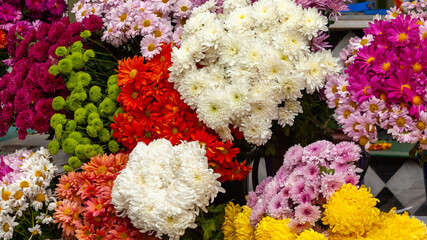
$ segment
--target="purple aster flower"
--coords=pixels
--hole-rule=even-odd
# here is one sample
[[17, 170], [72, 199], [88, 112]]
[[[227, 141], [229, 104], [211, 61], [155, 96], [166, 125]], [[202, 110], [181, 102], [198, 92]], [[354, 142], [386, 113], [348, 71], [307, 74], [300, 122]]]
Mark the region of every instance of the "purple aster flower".
[[33, 58], [35, 61], [42, 62], [46, 61], [48, 57], [47, 53], [50, 46], [50, 44], [46, 41], [42, 40], [44, 41], [39, 41], [37, 42], [30, 48], [29, 53], [29, 58]]
[[310, 203], [302, 203], [295, 208], [295, 218], [299, 223], [303, 224], [308, 222], [309, 224], [313, 226], [317, 220], [319, 220], [321, 216], [321, 211], [319, 206], [313, 205]]
[[348, 163], [355, 162], [359, 160], [361, 156], [361, 148], [353, 143], [344, 141], [345, 142], [341, 142], [335, 146], [332, 152], [332, 156], [333, 156], [335, 162], [344, 163]]
[[0, 181], [3, 181], [3, 177], [13, 171], [12, 170], [8, 165], [4, 162], [4, 157], [5, 156], [1, 155], [0, 160]]
[[46, 4], [46, 0], [25, 0], [26, 5], [31, 11], [38, 12], [42, 12], [46, 10], [47, 8]]
[[18, 113], [16, 120], [16, 126], [21, 129], [26, 129], [31, 128], [33, 120], [33, 112], [31, 109], [27, 109]]
[[284, 157], [284, 161], [283, 166], [284, 166], [289, 169], [291, 169], [301, 161], [302, 159], [304, 149], [298, 144], [298, 145], [293, 146], [290, 148], [288, 150], [285, 154]]
[[18, 129], [18, 139], [22, 140], [26, 140], [25, 139], [27, 135], [27, 129]]
[[248, 193], [247, 206], [251, 208], [253, 208], [256, 204], [258, 202], [258, 198], [254, 191], [252, 191]]
[[90, 31], [93, 32], [97, 31], [98, 30], [102, 29], [103, 25], [102, 19], [100, 17], [93, 15], [88, 16], [90, 17], [84, 18], [82, 22], [85, 29]]
[[42, 22], [44, 23], [41, 23], [37, 30], [36, 35], [37, 40], [41, 40], [45, 39], [48, 35], [49, 30], [50, 28], [50, 24], [46, 23]]
[[255, 192], [257, 196], [259, 196], [264, 193], [264, 189], [273, 179], [273, 177], [269, 176], [266, 178], [256, 187]]
[[325, 40], [329, 38], [329, 36], [327, 33], [320, 31], [318, 36], [314, 37], [312, 40], [312, 50], [315, 52], [322, 50], [326, 48], [331, 48], [332, 46]]
[[325, 198], [327, 199], [346, 182], [343, 175], [337, 174], [332, 175], [330, 174], [325, 174], [322, 178], [321, 183], [321, 187], [320, 191]]
[[21, 19], [22, 15], [21, 11], [16, 9], [11, 5], [7, 3], [2, 3], [4, 4], [0, 4], [0, 19], [2, 23], [14, 23], [19, 20]]
[[308, 163], [310, 162], [316, 164], [324, 163], [326, 159], [330, 159], [331, 149], [332, 151], [334, 145], [331, 142], [323, 140], [324, 141], [318, 141], [311, 144], [305, 147], [303, 152], [302, 161]]
[[47, 0], [47, 4], [46, 4], [49, 11], [54, 15], [61, 15], [67, 10], [67, 6], [64, 0]]
[[27, 89], [26, 88], [23, 88], [19, 89], [15, 97], [14, 102], [14, 106], [16, 111], [19, 112], [28, 109], [31, 103], [30, 95]]

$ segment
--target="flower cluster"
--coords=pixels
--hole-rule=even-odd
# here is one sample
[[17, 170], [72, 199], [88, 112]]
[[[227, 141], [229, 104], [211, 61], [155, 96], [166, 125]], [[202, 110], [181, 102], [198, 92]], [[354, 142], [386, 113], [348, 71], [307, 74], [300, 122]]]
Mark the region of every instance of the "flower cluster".
[[26, 130], [31, 128], [40, 133], [46, 133], [49, 129], [49, 120], [55, 112], [52, 107], [53, 98], [57, 96], [67, 96], [69, 93], [61, 76], [56, 77], [49, 73], [50, 66], [56, 63], [59, 58], [54, 51], [60, 46], [69, 46], [76, 41], [81, 40], [80, 33], [87, 27], [79, 23], [70, 23], [66, 17], [61, 21], [53, 24], [43, 23], [36, 28], [25, 22], [21, 22], [15, 25], [9, 30], [8, 37], [8, 51], [11, 57], [8, 61], [13, 68], [11, 73], [5, 74], [0, 80], [0, 136], [4, 136], [11, 125], [16, 125], [20, 139], [25, 139], [27, 132]]
[[49, 188], [55, 172], [57, 169], [51, 162], [50, 152], [46, 149], [42, 148], [35, 152], [24, 150], [17, 150], [15, 153], [0, 157], [0, 186], [1, 190], [0, 209], [0, 238], [5, 240], [12, 239], [18, 239], [17, 235], [19, 234], [19, 239], [41, 239], [54, 238], [58, 237], [51, 225], [53, 220], [52, 213], [57, 201]]
[[[82, 161], [87, 160], [94, 156], [108, 152], [115, 153], [119, 151], [119, 146], [117, 142], [111, 139], [111, 133], [110, 125], [113, 121], [113, 116], [117, 109], [117, 104], [116, 100], [119, 92], [116, 75], [108, 76], [108, 74], [101, 75], [92, 71], [105, 61], [96, 57], [95, 52], [91, 49], [84, 49], [82, 41], [77, 41], [68, 48], [62, 46], [56, 49], [56, 55], [63, 58], [49, 68], [49, 72], [56, 76], [63, 76], [66, 83], [66, 87], [72, 93], [64, 99], [62, 96], [55, 97], [52, 102], [53, 109], [60, 112], [54, 114], [50, 120], [50, 124], [55, 132], [56, 138], [49, 143], [49, 149], [52, 154], [56, 155], [60, 148], [66, 153], [74, 156], [69, 158], [68, 165], [64, 166], [64, 170], [71, 171], [81, 167]], [[105, 79], [108, 78], [107, 87], [105, 87]], [[91, 32], [83, 32], [82, 35], [89, 34]], [[97, 70], [101, 72], [104, 70]]]
[[373, 198], [368, 189], [363, 186], [359, 188], [351, 184], [345, 184], [340, 187], [328, 200], [327, 204], [323, 204], [324, 212], [321, 220], [323, 223], [322, 227], [310, 228], [305, 230], [300, 233], [292, 228], [292, 221], [288, 218], [274, 218], [264, 215], [254, 230], [249, 223], [249, 215], [255, 211], [245, 206], [241, 207], [230, 202], [226, 207], [225, 216], [223, 228], [225, 239], [250, 240], [286, 239], [305, 240], [341, 240], [358, 239], [375, 240], [398, 239], [412, 239], [421, 240], [427, 238], [427, 228], [425, 224], [414, 217], [410, 218], [407, 212], [403, 214], [395, 214], [393, 208], [389, 213], [381, 212], [376, 206], [378, 199]]
[[415, 239], [419, 240], [427, 238], [427, 228], [425, 224], [414, 217], [410, 218], [407, 212], [401, 215], [394, 213], [394, 209], [387, 213], [382, 212], [375, 206], [378, 200], [374, 198], [364, 186], [358, 188], [352, 185], [348, 184], [343, 186], [332, 195], [327, 204], [324, 205], [325, 211], [322, 220], [325, 225], [329, 225], [329, 239], [335, 240], [342, 239], [373, 239], [377, 240], [394, 239]]
[[114, 182], [114, 186], [111, 193], [112, 203], [117, 211], [131, 219], [132, 224], [142, 232], [156, 232], [156, 238], [166, 234], [171, 239], [179, 239], [184, 233], [186, 228], [196, 228], [195, 219], [201, 209], [206, 212], [206, 208], [219, 192], [224, 192], [216, 178], [221, 177], [208, 167], [208, 162], [205, 155], [206, 150], [197, 142], [184, 142], [174, 147], [168, 140], [158, 139], [147, 145], [140, 141], [130, 155], [127, 165], [121, 172]]
[[116, 215], [115, 210], [111, 202], [111, 193], [114, 181], [119, 173], [126, 165], [129, 156], [122, 154], [115, 155], [104, 155], [91, 158], [90, 162], [82, 166], [83, 172], [71, 172], [60, 177], [59, 182], [55, 191], [60, 201], [55, 210], [54, 216], [54, 222], [59, 223], [59, 227], [62, 228], [64, 237], [76, 237], [79, 239], [152, 239], [140, 233], [137, 229], [133, 227], [128, 218], [123, 218]]
[[427, 63], [423, 57], [427, 52], [426, 42], [427, 32], [427, 24], [422, 21], [409, 15], [399, 15], [390, 20], [374, 20], [370, 27], [364, 30], [365, 35], [362, 39], [356, 38], [350, 40], [349, 48], [342, 53], [342, 58], [349, 67], [345, 71], [346, 75], [334, 75], [329, 78], [325, 91], [329, 106], [335, 109], [338, 123], [343, 126], [343, 130], [347, 135], [367, 148], [370, 142], [377, 142], [377, 128], [386, 129], [388, 133], [400, 142], [414, 143], [420, 141], [422, 147], [427, 148], [427, 133], [426, 86], [425, 75], [427, 71]]
[[179, 91], [185, 103], [197, 111], [198, 118], [220, 135], [222, 139], [233, 139], [229, 126], [239, 127], [248, 142], [259, 146], [265, 144], [272, 135], [271, 126], [274, 119], [281, 125], [292, 125], [296, 115], [302, 111], [300, 103], [297, 99], [302, 96], [302, 90], [312, 93], [322, 87], [328, 74], [336, 72], [340, 67], [336, 59], [332, 57], [331, 52], [324, 50], [311, 52], [310, 40], [318, 35], [318, 31], [326, 31], [327, 18], [323, 16], [314, 8], [303, 9], [290, 0], [262, 0], [250, 5], [245, 2], [230, 1], [230, 5], [224, 6], [223, 14], [209, 11], [215, 8], [215, 1], [210, 1], [193, 11], [192, 15], [186, 22], [182, 36], [181, 47], [173, 49], [170, 81], [175, 83], [174, 87]]
[[33, 0], [27, 0], [23, 1], [19, 0], [10, 0], [6, 1], [0, 1], [0, 29], [7, 30], [20, 20], [23, 19], [27, 19], [34, 22], [39, 25], [39, 21], [48, 22], [58, 21], [62, 18], [63, 14], [67, 9], [67, 5], [66, 1], [62, 0], [43, 0], [39, 1]]
[[171, 50], [170, 45], [163, 45], [162, 52], [155, 58], [144, 63], [144, 58], [135, 56], [133, 60], [129, 58], [119, 62], [117, 86], [113, 87], [119, 89], [119, 94], [117, 100], [122, 106], [124, 112], [114, 117], [115, 121], [111, 126], [114, 138], [121, 143], [130, 151], [135, 147], [138, 141], [142, 141], [147, 144], [155, 139], [164, 138], [168, 140], [174, 145], [178, 144], [182, 141], [198, 141], [205, 146], [209, 164], [215, 172], [221, 174], [220, 181], [241, 180], [248, 175], [251, 169], [244, 161], [240, 163], [234, 160], [239, 151], [230, 141], [222, 142], [215, 133], [198, 120], [196, 112], [182, 101], [178, 92], [173, 88], [173, 84], [168, 82], [169, 74], [168, 69], [171, 65], [170, 54]]
[[326, 141], [318, 141], [303, 148], [299, 145], [293, 146], [285, 153], [283, 165], [278, 171], [275, 177], [269, 177], [259, 184], [254, 192], [249, 192], [247, 205], [252, 209], [250, 220], [253, 227], [257, 226], [265, 214], [277, 219], [290, 219], [290, 226], [293, 231], [299, 233], [306, 229], [313, 227], [320, 218], [322, 213], [321, 204], [325, 202], [331, 195], [345, 183], [357, 184], [359, 179], [356, 173], [360, 170], [353, 163], [359, 160], [361, 151], [360, 147], [353, 143], [349, 142], [342, 142], [336, 145]]
[[180, 41], [180, 35], [182, 31], [183, 25], [192, 12], [193, 7], [197, 6], [196, 1], [184, 0], [150, 0], [144, 1], [136, 0], [124, 1], [108, 0], [104, 1], [84, 0], [79, 0], [74, 6], [72, 12], [75, 13], [77, 21], [82, 21], [89, 16], [95, 15], [103, 18], [103, 27], [104, 31], [102, 40], [116, 47], [121, 46], [129, 42], [133, 42], [135, 38], [140, 40], [140, 50], [143, 57], [150, 59], [161, 51], [161, 42], [168, 43], [172, 42], [179, 45]]

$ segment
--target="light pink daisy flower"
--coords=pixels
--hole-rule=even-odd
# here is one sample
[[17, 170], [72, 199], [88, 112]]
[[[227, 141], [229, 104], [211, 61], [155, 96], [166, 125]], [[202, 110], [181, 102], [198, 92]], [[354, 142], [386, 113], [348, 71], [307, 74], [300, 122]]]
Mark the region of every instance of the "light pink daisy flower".
[[193, 4], [191, 1], [187, 0], [179, 0], [174, 4], [173, 9], [174, 13], [174, 17], [179, 18], [188, 18], [191, 14], [193, 6]]
[[155, 7], [156, 11], [160, 11], [162, 14], [167, 15], [173, 10], [173, 6], [176, 1], [177, 0], [152, 0], [153, 3]]
[[172, 36], [172, 40], [175, 45], [180, 46], [181, 42], [181, 35], [183, 31], [183, 26], [175, 26], [175, 30]]
[[353, 139], [358, 139], [363, 135], [355, 128], [360, 124], [360, 120], [362, 116], [360, 113], [361, 112], [354, 112], [354, 113], [349, 115], [347, 119], [346, 118], [342, 124], [343, 126], [343, 132]]
[[140, 47], [141, 45], [141, 52], [142, 56], [148, 60], [152, 59], [156, 54], [160, 53], [161, 49], [161, 44], [160, 39], [157, 38], [152, 35], [146, 35], [141, 42]]
[[388, 124], [397, 132], [399, 133], [406, 132], [413, 130], [414, 125], [414, 121], [413, 120], [409, 115], [407, 108], [405, 108], [400, 111], [394, 111], [390, 113], [389, 122]]
[[364, 112], [370, 112], [375, 115], [373, 116], [378, 116], [380, 112], [382, 112], [386, 107], [386, 105], [384, 101], [376, 98], [375, 96], [374, 96], [369, 99], [365, 100], [360, 106], [360, 110]]
[[299, 223], [303, 224], [307, 222], [311, 225], [313, 226], [317, 220], [319, 220], [321, 215], [321, 211], [319, 206], [313, 205], [310, 203], [302, 203], [295, 208], [295, 219], [297, 219]]
[[[336, 115], [337, 115], [336, 119], [339, 123], [343, 124], [348, 117], [358, 109], [353, 108], [355, 107], [349, 104], [352, 102], [350, 101], [347, 102], [342, 104], [337, 108], [335, 110]], [[356, 106], [357, 108], [357, 105]]]
[[159, 24], [159, 20], [157, 16], [150, 12], [145, 12], [142, 14], [137, 16], [135, 21], [139, 23], [138, 26], [140, 33], [142, 36], [150, 34], [152, 34], [154, 30], [158, 25]]
[[335, 106], [335, 99], [339, 98], [338, 92], [339, 78], [340, 75], [336, 74], [334, 74], [327, 77], [327, 83], [326, 83], [324, 92], [329, 106], [332, 108], [336, 107]]
[[155, 27], [153, 31], [153, 35], [161, 40], [161, 42], [169, 43], [172, 39], [173, 29], [173, 27], [170, 22], [166, 22], [160, 21], [160, 23]]

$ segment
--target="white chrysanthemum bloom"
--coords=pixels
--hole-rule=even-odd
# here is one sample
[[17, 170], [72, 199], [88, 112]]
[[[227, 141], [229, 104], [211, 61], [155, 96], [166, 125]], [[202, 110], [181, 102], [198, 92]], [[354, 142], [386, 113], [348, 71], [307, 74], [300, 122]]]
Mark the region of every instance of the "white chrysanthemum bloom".
[[10, 200], [4, 201], [5, 200], [1, 200], [0, 203], [0, 216], [2, 215], [6, 215], [12, 212], [11, 206], [10, 204]]
[[197, 103], [199, 104], [196, 111], [199, 118], [203, 120], [205, 124], [215, 129], [220, 127], [227, 126], [232, 114], [229, 103], [228, 95], [227, 95], [225, 90], [212, 88], [204, 92], [204, 94], [199, 96]]
[[327, 31], [328, 29], [326, 26], [328, 22], [328, 19], [324, 16], [319, 13], [318, 9], [314, 8], [303, 9], [304, 13], [300, 31], [301, 32], [309, 37], [309, 40], [318, 35], [319, 30], [323, 31]]
[[211, 0], [193, 11], [184, 28], [181, 38], [181, 49], [173, 49], [170, 78], [186, 103], [196, 110], [199, 118], [209, 127], [214, 129], [224, 140], [232, 138], [229, 127], [233, 126], [243, 132], [246, 140], [251, 144], [264, 145], [271, 136], [270, 128], [273, 120], [280, 119], [282, 124], [292, 124], [299, 110], [290, 111], [287, 107], [279, 110], [279, 106], [286, 105], [288, 101], [295, 101], [302, 96], [301, 92], [305, 90], [310, 94], [324, 86], [326, 76], [340, 70], [338, 60], [333, 58], [329, 51], [313, 52], [311, 39], [326, 29], [327, 19], [319, 13], [317, 9], [304, 9], [291, 0], [261, 0], [252, 4], [248, 0], [224, 1], [224, 12], [216, 11], [215, 1]]
[[245, 138], [247, 141], [259, 146], [259, 145], [263, 145], [271, 138], [272, 134], [271, 128], [270, 130], [272, 123], [266, 120], [257, 118], [250, 116], [249, 117], [242, 119], [242, 122], [240, 126], [240, 130], [244, 133]]
[[156, 237], [160, 238], [164, 235], [168, 235], [169, 239], [177, 239], [184, 234], [186, 229], [196, 227], [195, 220], [200, 208], [206, 212], [206, 208], [219, 192], [224, 191], [217, 180], [221, 175], [215, 173], [209, 168], [205, 149], [197, 142], [184, 142], [174, 147], [168, 140], [159, 139], [152, 142], [148, 145], [140, 141], [131, 153], [126, 167], [115, 180], [111, 195], [113, 204], [117, 212], [122, 217], [126, 216], [130, 218], [132, 224], [142, 232], [156, 232]]
[[39, 224], [36, 224], [34, 227], [28, 228], [28, 231], [33, 235], [31, 236], [41, 235], [42, 233], [41, 228]]
[[37, 223], [48, 224], [52, 223], [54, 219], [53, 218], [51, 215], [43, 213], [40, 213], [40, 215], [36, 216]]

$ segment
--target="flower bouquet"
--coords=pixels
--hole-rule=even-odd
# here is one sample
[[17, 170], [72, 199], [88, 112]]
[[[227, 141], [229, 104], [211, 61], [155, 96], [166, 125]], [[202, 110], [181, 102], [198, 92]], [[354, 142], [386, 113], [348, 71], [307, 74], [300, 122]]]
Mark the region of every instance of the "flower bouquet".
[[219, 192], [225, 192], [218, 180], [220, 174], [214, 173], [209, 167], [204, 147], [196, 141], [189, 142], [183, 141], [180, 145], [173, 146], [171, 142], [165, 139], [158, 139], [147, 145], [143, 142], [139, 142], [129, 156], [129, 160], [126, 166], [117, 177], [111, 192], [112, 204], [120, 215], [129, 217], [132, 224], [142, 232], [155, 232], [155, 236], [159, 238], [166, 234], [171, 239], [178, 239], [184, 234], [186, 229], [196, 227], [195, 219], [201, 209], [206, 212], [210, 201], [214, 199]]
[[[394, 213], [394, 209], [387, 213], [382, 212], [375, 206], [378, 202], [364, 186], [356, 187], [359, 179], [356, 173], [360, 171], [354, 164], [360, 157], [361, 148], [352, 142], [342, 142], [336, 145], [326, 141], [319, 141], [302, 148], [298, 145], [289, 149], [284, 157], [283, 166], [274, 177], [269, 177], [259, 184], [254, 192], [249, 193], [247, 205], [242, 207], [229, 202], [225, 209], [225, 219], [222, 227], [224, 234], [224, 239], [235, 240], [294, 239], [298, 240], [345, 239], [425, 239], [427, 235], [427, 228], [424, 223], [414, 218], [410, 218], [407, 212], [401, 215]], [[405, 226], [405, 230], [394, 226]]]
[[58, 238], [61, 234], [54, 230], [52, 214], [57, 202], [56, 196], [52, 194], [51, 187], [52, 180], [57, 169], [51, 162], [51, 156], [47, 149], [42, 148], [37, 151], [33, 152], [26, 150], [17, 150], [15, 153], [4, 156], [2, 155], [0, 161], [0, 186], [1, 190], [0, 209], [0, 238], [5, 240], [12, 239], [39, 239]]
[[135, 56], [133, 59], [129, 58], [119, 62], [117, 81], [119, 92], [117, 100], [122, 106], [123, 111], [114, 117], [114, 123], [110, 125], [113, 131], [112, 136], [125, 147], [127, 151], [132, 151], [138, 142], [142, 141], [147, 144], [156, 139], [164, 138], [170, 141], [174, 146], [183, 141], [198, 141], [205, 147], [210, 166], [217, 173], [221, 174], [220, 182], [245, 179], [251, 169], [244, 161], [239, 162], [235, 160], [240, 148], [234, 147], [231, 141], [222, 142], [216, 134], [205, 126], [197, 117], [196, 112], [182, 101], [179, 94], [173, 87], [173, 83], [168, 82], [169, 74], [168, 69], [172, 64], [170, 58], [171, 49], [170, 45], [163, 45], [161, 53], [154, 58], [144, 62], [144, 58]]
[[[91, 49], [85, 49], [82, 41], [76, 41], [71, 47], [67, 48], [63, 46], [56, 48], [55, 55], [62, 57], [56, 65], [52, 65], [49, 70], [54, 76], [63, 77], [67, 90], [71, 92], [66, 98], [59, 96], [54, 98], [52, 104], [53, 109], [60, 112], [54, 114], [50, 120], [50, 125], [55, 131], [56, 138], [49, 143], [49, 149], [53, 154], [57, 154], [60, 148], [66, 153], [74, 156], [69, 158], [68, 165], [64, 166], [64, 170], [69, 171], [80, 168], [82, 162], [91, 158], [99, 154], [110, 153], [115, 153], [119, 151], [119, 146], [117, 142], [111, 139], [110, 125], [113, 121], [113, 116], [117, 109], [117, 104], [116, 100], [120, 91], [117, 85], [117, 77], [113, 73], [113, 67], [115, 63], [111, 54], [106, 60], [107, 54], [101, 55], [97, 55], [95, 51]], [[84, 37], [83, 42], [90, 42], [91, 32], [87, 30], [80, 34]]]
[[355, 38], [350, 41], [349, 48], [341, 53], [343, 60], [348, 67], [345, 71], [346, 75], [335, 75], [330, 77], [325, 90], [329, 106], [334, 109], [338, 123], [343, 126], [343, 131], [355, 141], [368, 148], [369, 144], [377, 141], [378, 128], [384, 129], [400, 142], [414, 143], [420, 141], [420, 148], [427, 148], [426, 126], [427, 122], [426, 101], [426, 86], [425, 77], [427, 66], [424, 57], [426, 50], [427, 25], [424, 18], [412, 14], [408, 15], [390, 13], [387, 20], [374, 20], [370, 27], [364, 30], [365, 34], [364, 38]]
[[16, 125], [20, 139], [25, 139], [27, 134], [27, 129], [33, 129], [40, 133], [47, 133], [49, 130], [49, 120], [55, 112], [52, 106], [53, 98], [57, 96], [67, 96], [69, 92], [62, 77], [50, 74], [49, 70], [51, 66], [56, 64], [59, 58], [55, 53], [56, 49], [60, 46], [69, 47], [76, 41], [81, 40], [80, 33], [91, 26], [88, 22], [85, 26], [80, 23], [70, 23], [67, 17], [53, 24], [42, 23], [37, 27], [32, 26], [26, 22], [19, 22], [9, 29], [8, 38], [8, 51], [11, 58], [7, 60], [13, 67], [12, 71], [0, 78], [0, 136], [4, 136], [11, 125]]
[[154, 239], [140, 232], [132, 226], [129, 219], [120, 217], [116, 213], [112, 201], [111, 194], [114, 181], [122, 169], [124, 169], [128, 160], [128, 156], [123, 154], [116, 155], [104, 155], [91, 158], [90, 162], [82, 166], [83, 172], [70, 172], [60, 177], [55, 193], [60, 201], [56, 207], [55, 212], [53, 216], [54, 222], [59, 224], [59, 228], [62, 229], [63, 237], [67, 238], [90, 239]]
[[214, 129], [223, 140], [233, 139], [231, 128], [238, 128], [248, 143], [259, 146], [265, 144], [272, 135], [271, 127], [274, 119], [280, 126], [293, 125], [294, 117], [303, 110], [298, 100], [302, 95], [302, 90], [312, 93], [322, 87], [327, 75], [337, 71], [340, 67], [329, 51], [323, 50], [312, 52], [310, 41], [322, 31], [326, 30], [327, 18], [323, 16], [314, 8], [305, 9], [291, 1], [263, 1], [256, 2], [251, 5], [245, 2], [224, 2], [222, 13], [215, 13], [215, 1], [210, 1], [194, 10], [184, 27], [180, 48], [174, 48], [172, 55], [172, 64], [169, 82], [175, 82], [174, 86], [181, 95], [185, 103], [196, 110], [198, 118], [210, 128]]

